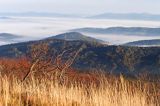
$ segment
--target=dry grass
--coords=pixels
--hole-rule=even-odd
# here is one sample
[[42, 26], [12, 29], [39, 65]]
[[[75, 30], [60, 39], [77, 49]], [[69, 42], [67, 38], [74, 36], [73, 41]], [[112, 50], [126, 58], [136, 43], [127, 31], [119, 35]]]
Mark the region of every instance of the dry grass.
[[143, 83], [139, 81], [133, 81], [133, 82], [125, 80], [122, 75], [120, 78], [107, 77], [103, 75], [99, 75], [98, 78], [99, 83], [86, 83], [79, 81], [70, 81], [70, 83], [64, 83], [67, 79], [62, 83], [57, 79], [56, 78], [50, 79], [45, 78], [39, 79], [33, 77], [22, 83], [19, 79], [15, 78], [9, 79], [8, 77], [2, 76], [0, 78], [0, 106], [159, 106], [160, 104], [159, 97], [158, 93], [159, 91], [157, 84], [149, 83]]
[[45, 44], [39, 45], [39, 44], [32, 47], [31, 52], [31, 56], [29, 59], [25, 57], [17, 59], [3, 58], [0, 59], [0, 106], [160, 106], [160, 84], [157, 82], [150, 82], [143, 79], [144, 73], [139, 80], [131, 79], [129, 80], [121, 75], [119, 76], [115, 76], [98, 72], [99, 73], [80, 73], [70, 68], [70, 67], [74, 60], [77, 55], [73, 56], [73, 59], [70, 59], [63, 63], [61, 59], [63, 53], [57, 56], [55, 60], [51, 60], [53, 59], [48, 54], [49, 47]]

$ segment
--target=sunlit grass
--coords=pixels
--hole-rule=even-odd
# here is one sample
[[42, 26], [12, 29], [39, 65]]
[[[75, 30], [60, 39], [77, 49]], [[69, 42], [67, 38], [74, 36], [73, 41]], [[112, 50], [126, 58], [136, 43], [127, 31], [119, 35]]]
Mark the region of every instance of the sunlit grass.
[[0, 106], [156, 106], [160, 105], [159, 97], [157, 93], [158, 87], [157, 87], [153, 84], [143, 83], [139, 81], [133, 81], [133, 82], [125, 80], [122, 75], [121, 77], [116, 79], [114, 78], [102, 76], [98, 79], [99, 83], [85, 83], [74, 81], [70, 81], [70, 83], [64, 83], [66, 82], [60, 83], [61, 82], [57, 79], [48, 79], [44, 78], [40, 79], [37, 79], [33, 77], [22, 83], [19, 79], [15, 78], [10, 79], [4, 76], [2, 77], [1, 75], [0, 80]]

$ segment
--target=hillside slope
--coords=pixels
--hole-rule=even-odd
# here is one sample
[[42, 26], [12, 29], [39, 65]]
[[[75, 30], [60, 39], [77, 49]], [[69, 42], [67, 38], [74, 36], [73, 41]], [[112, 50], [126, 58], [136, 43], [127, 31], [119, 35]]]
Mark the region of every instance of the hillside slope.
[[142, 47], [137, 47], [109, 46], [101, 44], [83, 41], [69, 41], [54, 39], [46, 39], [44, 40], [36, 41], [21, 43], [14, 44], [2, 46], [0, 46], [0, 57], [11, 57], [16, 58], [14, 57], [22, 56], [27, 54], [29, 49], [29, 46], [33, 44], [43, 42], [48, 43], [51, 49], [54, 49], [55, 52], [51, 55], [55, 55], [65, 50], [70, 50], [65, 54], [63, 59], [71, 58], [69, 54], [82, 48], [81, 52], [80, 52], [72, 66], [73, 67], [80, 70], [87, 70], [96, 69], [100, 70], [100, 69], [111, 72], [116, 73], [138, 73], [143, 72], [160, 73], [160, 47], [146, 47], [148, 48]]

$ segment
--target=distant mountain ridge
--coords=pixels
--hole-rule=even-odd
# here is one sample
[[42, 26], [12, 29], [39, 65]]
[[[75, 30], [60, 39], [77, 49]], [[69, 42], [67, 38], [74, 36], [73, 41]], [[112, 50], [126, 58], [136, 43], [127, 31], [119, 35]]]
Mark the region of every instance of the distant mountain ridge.
[[131, 42], [124, 44], [126, 46], [160, 46], [160, 39], [153, 39], [151, 40], [143, 40]]
[[71, 31], [76, 31], [82, 33], [89, 33], [93, 34], [91, 33], [98, 34], [108, 34], [123, 35], [134, 35], [149, 36], [160, 36], [160, 28], [156, 28], [140, 27], [117, 27], [101, 28], [96, 28], [89, 27], [85, 28], [74, 29]]
[[7, 19], [11, 19], [11, 17], [1, 16], [0, 15], [0, 19], [4, 19], [3, 20]]
[[[92, 43], [99, 43], [108, 44], [108, 42], [105, 42], [105, 41], [94, 38], [87, 36], [84, 35], [80, 33], [76, 32], [67, 32], [69, 33], [65, 33], [53, 36], [46, 38], [44, 39], [57, 39], [71, 41], [86, 41]], [[16, 42], [20, 42], [22, 41], [20, 40], [25, 41], [25, 37], [23, 37], [21, 36], [8, 33], [0, 33], [0, 45], [8, 44]], [[23, 39], [20, 39], [21, 38]], [[4, 43], [5, 42], [7, 43]]]
[[84, 35], [78, 32], [67, 32], [69, 33], [65, 33], [54, 36], [47, 38], [48, 39], [58, 39], [71, 41], [78, 40], [86, 41], [91, 42], [100, 43], [104, 43], [104, 41], [94, 38], [87, 36]]
[[57, 13], [45, 12], [7, 12], [9, 13], [5, 12], [0, 12], [0, 16], [4, 17], [11, 16], [16, 16], [29, 17], [27, 16], [31, 17], [29, 16], [36, 17], [65, 17], [67, 18], [72, 17], [76, 17], [74, 18], [79, 17], [81, 17], [77, 15], [67, 14], [61, 14]]
[[26, 40], [24, 40], [25, 38], [19, 35], [8, 33], [0, 33], [0, 46], [3, 45], [14, 43], [18, 42], [22, 42]]
[[0, 40], [12, 40], [13, 39], [21, 37], [20, 36], [8, 33], [0, 33]]
[[76, 15], [70, 14], [57, 13], [47, 12], [38, 12], [31, 11], [27, 12], [0, 12], [0, 16], [4, 17], [9, 16], [24, 16], [22, 17], [26, 16], [25, 17], [29, 16], [36, 17], [56, 17], [71, 18], [82, 18], [89, 19], [87, 18], [92, 19], [110, 19], [125, 20], [139, 20], [154, 21], [160, 21], [160, 14], [156, 14], [144, 13], [105, 13], [92, 16], [88, 16], [81, 14], [77, 15], [79, 14]]
[[98, 19], [111, 19], [126, 20], [147, 20], [156, 21], [160, 21], [160, 14], [156, 14], [142, 13], [103, 13], [105, 14], [101, 14], [89, 17], [87, 18]]

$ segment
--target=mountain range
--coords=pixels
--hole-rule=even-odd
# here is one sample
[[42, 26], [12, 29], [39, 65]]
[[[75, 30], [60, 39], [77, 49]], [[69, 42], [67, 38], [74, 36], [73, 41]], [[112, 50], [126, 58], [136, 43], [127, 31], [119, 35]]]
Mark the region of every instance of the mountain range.
[[70, 30], [72, 31], [81, 32], [79, 33], [84, 33], [99, 34], [107, 34], [122, 35], [131, 35], [146, 36], [160, 36], [160, 28], [156, 28], [140, 27], [117, 27], [101, 28], [93, 28], [90, 27], [86, 28], [82, 28]]
[[154, 39], [150, 40], [142, 40], [131, 42], [124, 44], [126, 46], [147, 46], [145, 47], [152, 46], [160, 46], [160, 39]]
[[139, 20], [160, 21], [160, 15], [158, 14], [142, 13], [107, 13], [99, 14], [92, 16], [87, 16], [82, 14], [78, 15], [68, 14], [64, 14], [48, 12], [37, 12], [31, 11], [29, 12], [2, 12], [1, 11], [0, 16], [4, 17], [9, 16], [16, 16], [31, 17], [56, 17], [71, 18], [82, 18], [89, 19], [87, 18], [92, 19], [110, 19], [125, 20]]
[[22, 17], [20, 16], [25, 17], [61, 17], [70, 18], [73, 17], [71, 18], [75, 17], [73, 18], [79, 17], [81, 17], [77, 15], [67, 14], [52, 13], [44, 12], [7, 12], [9, 13], [5, 12], [0, 12], [0, 16], [5, 17], [14, 16], [18, 16]]
[[156, 21], [160, 21], [160, 15], [159, 14], [155, 14], [143, 13], [105, 13], [97, 15], [96, 15], [88, 17], [88, 18], [95, 19], [111, 19], [126, 20], [143, 20]]
[[[96, 43], [91, 40], [88, 41], [84, 40], [67, 40], [63, 39], [66, 34], [60, 34], [59, 36], [57, 35], [55, 39], [55, 37], [51, 37], [44, 39], [36, 41], [33, 41], [21, 43], [12, 44], [8, 45], [0, 46], [0, 57], [7, 57], [14, 58], [22, 56], [27, 55], [30, 45], [39, 43], [43, 42], [44, 43], [48, 43], [49, 47], [55, 51], [55, 52], [51, 54], [54, 55], [61, 53], [65, 50], [69, 50], [66, 54], [65, 52], [63, 59], [65, 60], [72, 57], [68, 54], [70, 54], [80, 49], [81, 47], [81, 50], [77, 57], [72, 65], [73, 68], [81, 70], [91, 70], [95, 69], [100, 70], [104, 70], [108, 72], [117, 73], [133, 74], [140, 73], [151, 73], [156, 74], [160, 73], [160, 47], [138, 47], [118, 46], [111, 46], [98, 42]], [[73, 36], [78, 33], [70, 32], [72, 33], [67, 33], [67, 34], [69, 38]], [[56, 38], [61, 38], [59, 39]]]

